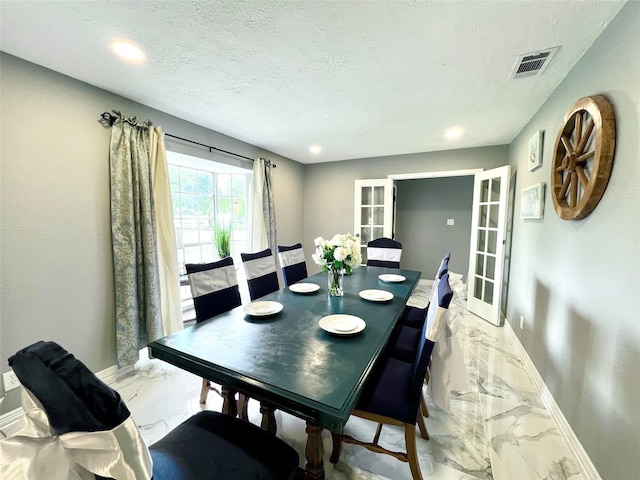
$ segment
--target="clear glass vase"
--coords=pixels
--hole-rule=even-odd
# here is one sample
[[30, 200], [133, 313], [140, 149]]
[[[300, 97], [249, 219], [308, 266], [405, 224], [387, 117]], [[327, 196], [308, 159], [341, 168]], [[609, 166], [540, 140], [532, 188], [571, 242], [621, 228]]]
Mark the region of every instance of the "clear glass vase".
[[343, 287], [344, 269], [329, 269], [328, 272], [328, 294], [331, 296], [343, 296], [344, 294]]

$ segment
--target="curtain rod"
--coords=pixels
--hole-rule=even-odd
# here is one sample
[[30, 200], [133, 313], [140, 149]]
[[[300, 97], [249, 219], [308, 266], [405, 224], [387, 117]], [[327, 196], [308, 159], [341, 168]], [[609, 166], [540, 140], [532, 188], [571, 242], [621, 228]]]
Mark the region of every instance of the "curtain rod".
[[[167, 133], [164, 133], [164, 135], [183, 141], [207, 148], [211, 154], [213, 150], [214, 150], [241, 158], [253, 161], [256, 159], [242, 155], [215, 147]], [[112, 124], [117, 120], [117, 116], [108, 112], [101, 113], [101, 123], [108, 123], [110, 127], [114, 125]], [[278, 166], [274, 163], [272, 163], [269, 159], [261, 158], [265, 161], [265, 165], [269, 168], [271, 167], [275, 168]], [[119, 116], [120, 112], [112, 111]], [[137, 123], [137, 119], [134, 116], [133, 120]]]
[[[165, 132], [165, 136], [167, 136], [183, 141], [204, 147], [209, 149], [210, 154], [214, 150], [241, 158], [249, 160], [254, 161], [254, 159], [249, 157], [232, 152], [198, 142], [181, 137], [171, 134]], [[269, 159], [264, 158], [265, 164], [269, 167], [276, 168], [276, 164], [271, 162]]]

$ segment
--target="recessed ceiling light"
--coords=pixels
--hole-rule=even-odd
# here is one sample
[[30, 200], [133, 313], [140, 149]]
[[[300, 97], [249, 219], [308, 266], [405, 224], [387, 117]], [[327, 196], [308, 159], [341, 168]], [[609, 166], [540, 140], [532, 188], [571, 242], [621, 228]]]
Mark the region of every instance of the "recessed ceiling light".
[[464, 131], [465, 130], [460, 127], [453, 127], [448, 129], [445, 133], [445, 137], [449, 139], [455, 139], [460, 137], [463, 135]]
[[132, 60], [138, 60], [144, 58], [143, 52], [139, 48], [132, 44], [124, 41], [113, 41], [111, 45], [112, 50], [118, 55], [124, 58]]
[[314, 154], [319, 154], [322, 150], [323, 149], [319, 146], [317, 145], [313, 145], [309, 147], [310, 152]]

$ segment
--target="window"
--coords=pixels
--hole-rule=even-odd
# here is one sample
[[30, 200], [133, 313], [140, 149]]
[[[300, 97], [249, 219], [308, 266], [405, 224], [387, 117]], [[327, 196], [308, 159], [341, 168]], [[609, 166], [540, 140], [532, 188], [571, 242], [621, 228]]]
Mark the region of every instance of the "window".
[[[230, 230], [231, 242], [231, 255], [236, 258], [240, 252], [248, 251], [248, 242], [250, 238], [249, 203], [249, 186], [253, 171], [168, 151], [167, 156], [178, 251], [178, 259], [181, 276], [186, 273], [184, 265], [188, 263], [201, 263], [210, 262], [220, 259], [214, 241], [214, 227], [219, 226]], [[193, 308], [188, 285], [182, 287], [183, 313]]]

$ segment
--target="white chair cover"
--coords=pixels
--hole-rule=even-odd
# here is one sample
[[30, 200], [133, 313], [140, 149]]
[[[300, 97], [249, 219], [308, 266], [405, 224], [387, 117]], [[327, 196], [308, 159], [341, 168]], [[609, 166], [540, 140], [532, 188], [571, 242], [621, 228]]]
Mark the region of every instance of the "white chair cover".
[[119, 479], [150, 479], [152, 475], [152, 460], [136, 424], [131, 416], [114, 429], [108, 431], [86, 432], [72, 432], [58, 436], [53, 433], [46, 414], [37, 398], [26, 387], [22, 387], [21, 398], [24, 415], [20, 429], [10, 437], [0, 440], [0, 479], [38, 479], [95, 480], [95, 475]]
[[296, 248], [296, 249], [280, 252], [278, 254], [280, 262], [281, 267], [287, 267], [301, 263], [305, 262], [304, 252], [302, 248]]
[[247, 280], [252, 280], [276, 272], [276, 266], [274, 257], [272, 255], [264, 257], [245, 261], [243, 263]]
[[236, 271], [234, 265], [214, 269], [190, 273], [188, 275], [191, 293], [193, 298], [195, 298], [222, 290], [238, 285]]
[[367, 256], [368, 260], [376, 260], [385, 261], [400, 262], [402, 253], [402, 249], [396, 248], [387, 248], [371, 247], [367, 247]]
[[443, 334], [434, 345], [430, 370], [430, 376], [427, 391], [434, 404], [443, 410], [450, 411], [451, 391], [468, 391], [470, 386], [463, 353], [457, 335], [463, 316], [463, 308], [461, 296], [464, 297], [465, 285], [461, 282], [462, 275], [449, 272], [450, 285], [455, 294], [450, 305], [446, 324]]

